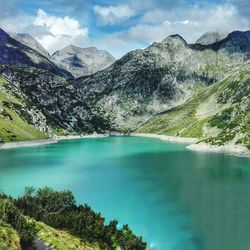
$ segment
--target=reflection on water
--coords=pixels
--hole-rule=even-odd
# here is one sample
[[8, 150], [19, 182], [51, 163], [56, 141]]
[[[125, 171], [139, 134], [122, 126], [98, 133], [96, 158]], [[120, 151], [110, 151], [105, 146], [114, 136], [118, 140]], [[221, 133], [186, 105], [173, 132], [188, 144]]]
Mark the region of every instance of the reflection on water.
[[16, 149], [0, 151], [0, 188], [9, 193], [15, 195], [21, 192], [24, 186], [30, 185], [39, 186], [49, 185], [55, 188], [68, 188], [74, 191], [79, 202], [87, 202], [95, 209], [102, 212], [108, 219], [116, 218], [122, 223], [128, 223], [137, 234], [141, 234], [151, 244], [152, 249], [161, 250], [245, 250], [250, 249], [250, 171], [250, 159], [231, 156], [222, 154], [204, 153], [197, 153], [186, 150], [184, 145], [167, 143], [153, 138], [117, 137], [85, 140], [66, 141], [37, 148]]

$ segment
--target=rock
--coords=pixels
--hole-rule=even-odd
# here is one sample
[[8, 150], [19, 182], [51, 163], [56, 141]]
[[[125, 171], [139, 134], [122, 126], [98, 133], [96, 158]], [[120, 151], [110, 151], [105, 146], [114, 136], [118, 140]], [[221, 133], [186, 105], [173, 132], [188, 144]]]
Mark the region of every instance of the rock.
[[207, 32], [203, 34], [196, 42], [198, 44], [205, 45], [209, 45], [220, 41], [224, 39], [228, 36], [229, 33], [227, 32]]
[[249, 52], [248, 32], [233, 32], [225, 39], [211, 45], [199, 45], [201, 44], [189, 45], [180, 35], [173, 35], [166, 38], [160, 43], [154, 43], [147, 48], [142, 50], [137, 50], [130, 52], [106, 69], [90, 76], [77, 79], [72, 82], [86, 98], [86, 100], [89, 106], [95, 106], [104, 112], [109, 114], [119, 129], [133, 129], [154, 115], [165, 110], [169, 109], [182, 103], [195, 93], [197, 88], [208, 86], [225, 77], [225, 69], [229, 63], [233, 63], [242, 62], [242, 57], [247, 57]]
[[73, 77], [78, 77], [86, 75], [89, 75], [106, 68], [115, 62], [115, 58], [110, 54], [106, 51], [100, 50], [94, 47], [86, 48], [81, 48], [71, 45], [69, 45], [63, 49], [56, 52], [51, 56], [53, 62], [60, 67], [72, 73]]
[[9, 33], [9, 34], [12, 38], [29, 47], [35, 50], [45, 57], [50, 58], [49, 52], [45, 49], [42, 46], [37, 40], [30, 35], [29, 34], [13, 33]]

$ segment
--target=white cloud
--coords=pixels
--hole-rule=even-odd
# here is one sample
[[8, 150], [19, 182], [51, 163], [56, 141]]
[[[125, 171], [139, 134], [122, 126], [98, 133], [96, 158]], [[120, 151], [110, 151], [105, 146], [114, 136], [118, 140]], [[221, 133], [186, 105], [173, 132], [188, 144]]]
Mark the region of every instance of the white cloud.
[[67, 16], [63, 17], [57, 17], [49, 14], [40, 8], [37, 12], [37, 15], [33, 23], [34, 27], [42, 27], [49, 32], [40, 36], [34, 36], [49, 52], [53, 52], [62, 48], [70, 44], [74, 44], [78, 45], [83, 46], [88, 36], [88, 27], [81, 28], [79, 22], [75, 19]]
[[145, 12], [143, 16], [141, 17], [140, 22], [143, 23], [153, 24], [162, 23], [164, 20], [165, 22], [166, 16], [166, 12], [162, 10], [157, 9], [153, 9], [155, 10], [152, 10]]
[[[196, 41], [202, 34], [208, 31], [225, 31], [230, 32], [236, 30], [246, 30], [250, 28], [249, 20], [243, 16], [239, 15], [238, 11], [232, 4], [226, 4], [222, 5], [211, 5], [205, 9], [205, 8], [198, 6], [193, 6], [189, 8], [180, 8], [168, 11], [151, 11], [147, 15], [147, 11], [145, 14], [136, 25], [125, 31], [117, 32], [113, 33], [106, 37], [103, 43], [103, 49], [110, 49], [110, 51], [118, 57], [125, 53], [130, 49], [144, 48], [146, 44], [149, 44], [155, 41], [159, 42], [168, 36], [174, 34], [180, 34], [187, 42], [192, 43]], [[158, 22], [152, 22], [153, 15]], [[112, 46], [107, 45], [112, 43]]]
[[135, 16], [135, 12], [127, 5], [126, 4], [122, 4], [122, 5], [104, 7], [97, 5], [94, 6], [94, 11], [98, 16], [98, 24], [99, 26], [110, 25], [114, 25], [123, 22], [123, 21], [132, 17]]

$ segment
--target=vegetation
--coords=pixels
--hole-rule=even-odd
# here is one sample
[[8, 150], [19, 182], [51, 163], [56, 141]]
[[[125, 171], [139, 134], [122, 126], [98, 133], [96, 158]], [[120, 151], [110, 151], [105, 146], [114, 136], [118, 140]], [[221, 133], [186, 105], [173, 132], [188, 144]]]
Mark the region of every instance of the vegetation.
[[206, 88], [201, 90], [184, 104], [162, 113], [152, 118], [137, 130], [137, 132], [147, 133], [151, 133], [187, 137], [196, 137], [201, 138], [201, 140], [211, 144], [222, 145], [230, 141], [236, 140], [238, 136], [236, 143], [245, 145], [246, 147], [250, 148], [250, 105], [250, 80], [249, 61], [242, 66], [235, 67], [228, 77]]
[[53, 249], [64, 250], [98, 250], [100, 249], [97, 243], [95, 244], [91, 244], [87, 242], [83, 242], [83, 240], [79, 237], [74, 236], [63, 230], [57, 230], [41, 222], [36, 222], [36, 227], [38, 230], [37, 236], [44, 242], [48, 245], [52, 247]]
[[11, 226], [7, 224], [2, 221], [0, 221], [0, 249], [3, 250], [20, 250], [21, 248], [20, 243], [20, 239], [17, 233]]
[[70, 191], [65, 191], [57, 192], [47, 187], [36, 190], [32, 188], [26, 188], [25, 193], [17, 199], [13, 199], [2, 194], [0, 198], [0, 219], [14, 228], [19, 234], [22, 246], [32, 245], [32, 243], [37, 236], [43, 241], [57, 249], [81, 249], [82, 245], [87, 249], [112, 249], [120, 248], [125, 250], [146, 249], [146, 243], [143, 242], [141, 237], [135, 236], [127, 224], [120, 229], [117, 228], [118, 222], [114, 220], [108, 224], [104, 224], [105, 220], [100, 213], [96, 213], [87, 205], [77, 205], [73, 195]]
[[26, 112], [27, 104], [24, 97], [20, 96], [17, 91], [15, 87], [11, 85], [2, 77], [0, 77], [0, 142], [25, 141], [23, 140], [41, 139], [48, 138], [45, 134], [39, 131], [33, 126], [29, 124], [30, 116], [28, 112]]

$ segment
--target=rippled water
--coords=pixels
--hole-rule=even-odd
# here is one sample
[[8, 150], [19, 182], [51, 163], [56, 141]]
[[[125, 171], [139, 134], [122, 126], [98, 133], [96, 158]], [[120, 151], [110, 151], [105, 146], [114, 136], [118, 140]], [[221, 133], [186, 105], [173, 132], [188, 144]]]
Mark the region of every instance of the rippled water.
[[31, 186], [38, 187], [49, 186], [59, 190], [64, 189], [69, 189], [73, 191], [78, 203], [88, 203], [94, 210], [99, 211], [109, 220], [118, 219], [121, 224], [129, 224], [135, 233], [142, 236], [153, 249], [162, 250], [245, 250], [250, 249], [250, 159], [215, 153], [197, 153], [186, 150], [185, 145], [181, 144], [168, 143], [157, 139], [136, 137], [113, 137], [104, 138], [62, 141], [56, 144], [46, 145], [35, 147], [0, 150], [0, 189], [9, 194], [15, 196], [23, 192], [25, 186]]

